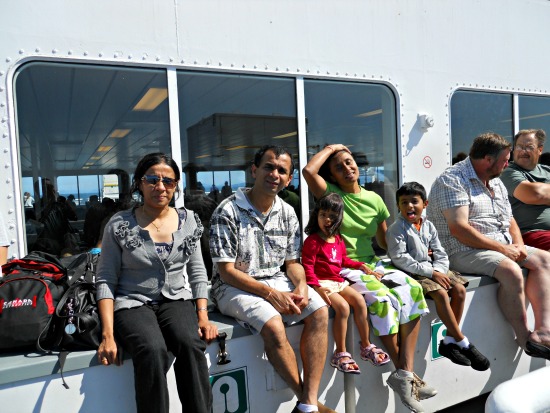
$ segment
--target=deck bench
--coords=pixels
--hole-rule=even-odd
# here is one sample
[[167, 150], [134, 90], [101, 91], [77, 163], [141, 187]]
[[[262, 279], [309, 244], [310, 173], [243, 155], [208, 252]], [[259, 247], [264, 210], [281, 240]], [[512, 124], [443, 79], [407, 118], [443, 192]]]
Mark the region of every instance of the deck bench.
[[[8, 353], [0, 355], [0, 385], [3, 385], [23, 380], [46, 376], [60, 373], [60, 369], [57, 354], [44, 354], [32, 353]], [[209, 317], [218, 327], [220, 333], [223, 332], [227, 334], [227, 340], [239, 338], [251, 335], [250, 331], [239, 325], [233, 318], [220, 314], [211, 303], [209, 306]], [[64, 369], [64, 373], [89, 367], [99, 365], [96, 355], [96, 351], [76, 351], [70, 353], [67, 358]], [[472, 290], [479, 287], [496, 283], [494, 279], [485, 276], [467, 275], [465, 276], [469, 281], [469, 285], [466, 290]], [[215, 341], [209, 345], [217, 345]]]

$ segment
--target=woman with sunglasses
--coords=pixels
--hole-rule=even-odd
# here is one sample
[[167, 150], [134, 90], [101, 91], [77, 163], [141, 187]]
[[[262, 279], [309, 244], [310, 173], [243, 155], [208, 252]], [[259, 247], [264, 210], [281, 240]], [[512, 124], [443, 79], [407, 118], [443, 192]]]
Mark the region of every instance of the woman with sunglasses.
[[177, 210], [170, 206], [174, 194], [179, 194], [180, 171], [173, 159], [163, 153], [153, 153], [142, 158], [136, 167], [131, 192], [138, 192], [142, 199], [142, 204], [114, 215], [106, 226], [102, 242], [102, 251], [97, 274], [97, 294], [99, 311], [102, 323], [102, 341], [98, 350], [99, 363], [103, 365], [122, 364], [122, 357], [118, 345], [131, 356], [134, 366], [137, 412], [169, 412], [169, 401], [166, 374], [170, 367], [169, 350], [175, 357], [174, 369], [180, 401], [187, 412], [211, 412], [212, 397], [207, 363], [204, 354], [206, 343], [217, 337], [217, 327], [208, 321], [207, 300], [207, 275], [202, 258], [200, 240], [203, 229], [199, 216], [184, 208]]

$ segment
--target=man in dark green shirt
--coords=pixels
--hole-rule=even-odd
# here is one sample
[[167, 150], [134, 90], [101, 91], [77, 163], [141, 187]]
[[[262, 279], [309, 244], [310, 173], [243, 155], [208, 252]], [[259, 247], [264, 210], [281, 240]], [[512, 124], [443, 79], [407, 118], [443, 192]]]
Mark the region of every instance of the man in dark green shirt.
[[502, 172], [501, 179], [507, 189], [514, 217], [520, 228], [525, 244], [545, 250], [550, 250], [550, 167], [538, 163], [543, 150], [546, 134], [542, 129], [520, 130], [514, 137], [513, 162]]

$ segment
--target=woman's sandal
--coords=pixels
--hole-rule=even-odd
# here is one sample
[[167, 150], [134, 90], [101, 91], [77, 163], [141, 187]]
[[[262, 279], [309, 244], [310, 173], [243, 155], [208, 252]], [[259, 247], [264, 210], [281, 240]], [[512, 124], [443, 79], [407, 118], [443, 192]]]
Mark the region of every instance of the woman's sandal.
[[367, 347], [363, 347], [360, 342], [360, 348], [361, 350], [360, 355], [362, 360], [369, 361], [375, 366], [381, 366], [388, 363], [390, 359], [389, 355], [381, 349], [376, 346], [377, 345], [371, 344]]
[[[330, 363], [332, 367], [336, 368], [343, 373], [360, 374], [360, 370], [358, 365], [348, 352], [340, 352], [333, 355]], [[351, 368], [355, 365], [355, 369]]]

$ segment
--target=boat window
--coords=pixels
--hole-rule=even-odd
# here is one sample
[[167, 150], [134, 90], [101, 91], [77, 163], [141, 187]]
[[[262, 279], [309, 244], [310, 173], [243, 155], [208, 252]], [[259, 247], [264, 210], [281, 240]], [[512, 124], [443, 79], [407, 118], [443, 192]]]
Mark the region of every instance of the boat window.
[[[294, 79], [178, 71], [178, 84], [182, 166], [188, 183], [185, 189], [186, 197], [184, 202], [192, 208], [203, 197], [208, 197], [217, 204], [240, 187], [251, 186], [253, 182], [250, 172], [250, 168], [254, 155], [259, 148], [265, 145], [280, 145], [285, 147], [293, 154], [296, 170], [299, 171], [298, 158], [298, 148], [295, 94], [295, 84]], [[299, 178], [298, 171], [293, 176]]]
[[[520, 95], [518, 100], [519, 114], [519, 129], [543, 129], [548, 135], [550, 132], [550, 97], [532, 96], [528, 96]], [[548, 147], [545, 151], [550, 150]]]
[[360, 170], [359, 183], [365, 188], [376, 192], [382, 197], [391, 213], [390, 222], [396, 217], [395, 193], [398, 183], [397, 143], [395, 98], [388, 86], [359, 83], [312, 80], [304, 80], [304, 86], [308, 159], [322, 149], [326, 144], [341, 143], [349, 147], [354, 155]]
[[23, 193], [26, 199], [25, 215], [27, 250], [39, 249], [58, 255], [68, 254], [95, 246], [98, 240], [102, 223], [107, 215], [130, 202], [130, 179], [137, 162], [143, 155], [153, 152], [171, 152], [169, 131], [166, 70], [159, 70], [43, 62], [33, 62], [22, 66], [16, 74], [14, 82], [18, 144]]
[[451, 99], [451, 130], [452, 156], [455, 161], [462, 154], [468, 154], [474, 138], [483, 133], [488, 132], [494, 132], [499, 134], [509, 141], [512, 141], [513, 135], [513, 99], [511, 94], [493, 93], [470, 91], [456, 91]]

